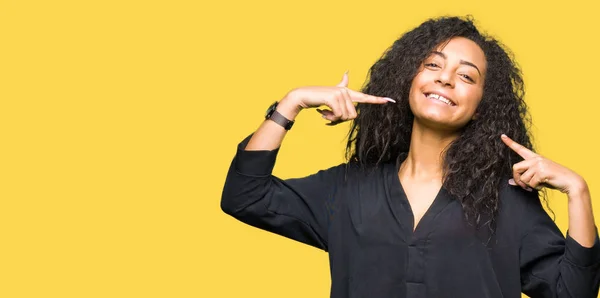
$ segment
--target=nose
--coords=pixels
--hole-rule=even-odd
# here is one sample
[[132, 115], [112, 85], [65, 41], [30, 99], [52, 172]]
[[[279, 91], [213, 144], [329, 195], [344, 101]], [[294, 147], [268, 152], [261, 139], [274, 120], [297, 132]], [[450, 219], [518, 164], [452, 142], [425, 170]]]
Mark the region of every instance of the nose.
[[440, 71], [439, 70], [437, 78], [435, 79], [435, 83], [441, 84], [442, 86], [447, 87], [453, 88], [454, 87], [453, 74], [449, 71], [445, 69]]

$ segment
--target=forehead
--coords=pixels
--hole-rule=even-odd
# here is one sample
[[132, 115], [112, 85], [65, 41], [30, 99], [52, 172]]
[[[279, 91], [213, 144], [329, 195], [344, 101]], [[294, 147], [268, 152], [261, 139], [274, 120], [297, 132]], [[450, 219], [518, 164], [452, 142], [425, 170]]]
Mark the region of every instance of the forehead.
[[467, 38], [461, 37], [455, 37], [442, 44], [436, 48], [436, 51], [444, 53], [447, 59], [457, 61], [461, 60], [473, 63], [483, 72], [486, 70], [486, 60], [485, 55], [482, 49], [473, 41]]

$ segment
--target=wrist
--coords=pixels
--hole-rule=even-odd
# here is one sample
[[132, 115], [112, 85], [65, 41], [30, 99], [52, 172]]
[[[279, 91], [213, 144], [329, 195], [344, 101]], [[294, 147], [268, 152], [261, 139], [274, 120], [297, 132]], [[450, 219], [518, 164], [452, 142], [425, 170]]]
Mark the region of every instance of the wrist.
[[588, 186], [585, 180], [581, 178], [579, 178], [573, 182], [567, 193], [568, 198], [570, 202], [575, 200], [579, 200], [590, 197], [589, 190]]
[[291, 93], [289, 93], [281, 100], [277, 106], [276, 110], [281, 114], [288, 119], [293, 121], [295, 119], [302, 109], [302, 106], [298, 104], [298, 102], [296, 98]]

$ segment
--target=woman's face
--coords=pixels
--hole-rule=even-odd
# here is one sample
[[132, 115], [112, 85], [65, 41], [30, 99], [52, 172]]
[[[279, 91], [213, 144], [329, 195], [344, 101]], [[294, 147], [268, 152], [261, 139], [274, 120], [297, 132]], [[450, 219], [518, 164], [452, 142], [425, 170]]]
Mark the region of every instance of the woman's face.
[[482, 97], [486, 68], [486, 60], [482, 49], [474, 42], [469, 39], [461, 37], [455, 37], [445, 44], [440, 45], [432, 54], [423, 61], [418, 73], [412, 81], [409, 98], [409, 103], [412, 111], [415, 116], [415, 120], [431, 128], [449, 131], [455, 131], [461, 128], [474, 118], [476, 109]]

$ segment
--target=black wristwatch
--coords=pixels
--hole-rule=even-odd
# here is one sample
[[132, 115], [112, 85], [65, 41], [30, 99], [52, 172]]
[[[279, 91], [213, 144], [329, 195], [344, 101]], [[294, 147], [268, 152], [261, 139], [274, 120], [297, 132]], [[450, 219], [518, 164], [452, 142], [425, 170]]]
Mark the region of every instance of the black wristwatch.
[[288, 119], [278, 112], [277, 113], [276, 109], [278, 105], [278, 102], [274, 102], [268, 109], [266, 113], [265, 119], [269, 119], [280, 125], [286, 129], [284, 130], [289, 130], [293, 127], [294, 121]]

